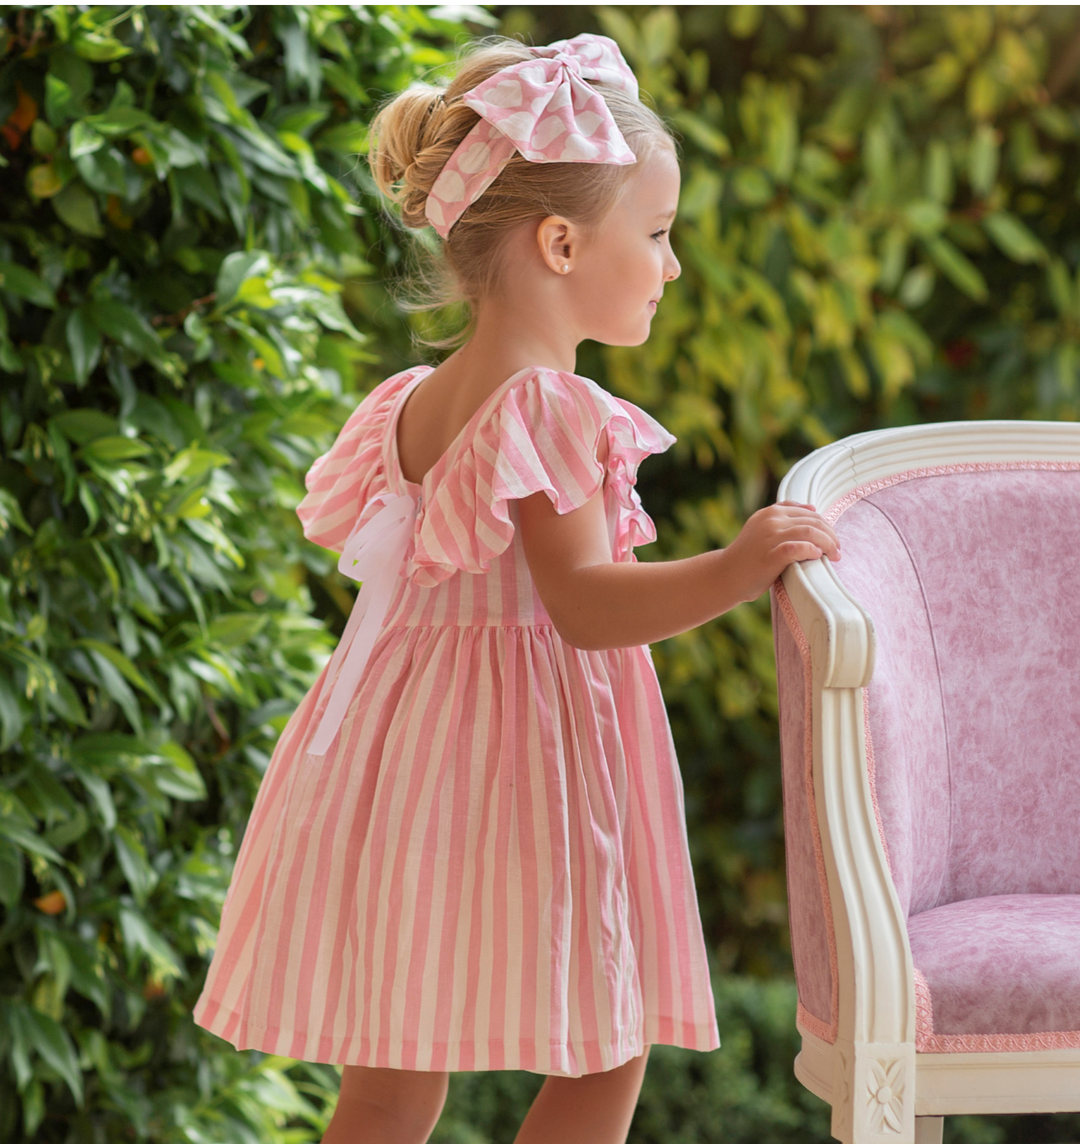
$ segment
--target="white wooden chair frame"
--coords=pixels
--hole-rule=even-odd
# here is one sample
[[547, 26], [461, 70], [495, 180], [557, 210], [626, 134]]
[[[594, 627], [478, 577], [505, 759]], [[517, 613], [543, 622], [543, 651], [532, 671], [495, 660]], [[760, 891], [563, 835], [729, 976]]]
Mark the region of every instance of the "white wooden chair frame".
[[[832, 1106], [831, 1133], [844, 1144], [940, 1144], [945, 1114], [1040, 1113], [1080, 1110], [1080, 1049], [1021, 1052], [916, 1053], [916, 987], [907, 929], [879, 833], [870, 790], [864, 737], [862, 691], [874, 673], [875, 645], [873, 622], [824, 559], [789, 565], [781, 579], [810, 647], [813, 683], [811, 712], [815, 801], [832, 912], [838, 971], [838, 1035], [832, 1045], [799, 1024], [803, 1047], [794, 1064], [798, 1080]], [[795, 465], [782, 481], [777, 499], [812, 504], [823, 514], [858, 487], [913, 469], [978, 462], [1080, 461], [1080, 423], [987, 421], [942, 423], [859, 434], [818, 450]], [[880, 1113], [884, 1104], [900, 1110], [898, 1131]]]

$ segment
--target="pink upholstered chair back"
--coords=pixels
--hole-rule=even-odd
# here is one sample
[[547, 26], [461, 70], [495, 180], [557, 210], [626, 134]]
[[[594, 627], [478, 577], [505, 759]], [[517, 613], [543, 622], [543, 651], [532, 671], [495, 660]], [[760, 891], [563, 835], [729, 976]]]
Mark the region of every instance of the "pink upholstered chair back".
[[892, 479], [843, 510], [836, 524], [844, 553], [834, 572], [873, 619], [877, 643], [876, 664], [865, 698], [871, 780], [893, 880], [907, 916], [957, 900], [1003, 894], [1080, 893], [1080, 472], [1015, 465], [978, 465], [910, 479]]

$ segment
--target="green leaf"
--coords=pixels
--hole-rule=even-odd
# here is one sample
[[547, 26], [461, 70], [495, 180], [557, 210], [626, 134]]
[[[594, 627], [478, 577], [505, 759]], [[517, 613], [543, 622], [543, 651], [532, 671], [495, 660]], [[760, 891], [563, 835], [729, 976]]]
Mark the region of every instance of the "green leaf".
[[989, 296], [985, 281], [981, 273], [973, 263], [945, 238], [935, 237], [926, 242], [927, 251], [935, 263], [957, 288], [976, 301], [985, 302]]
[[927, 196], [934, 201], [947, 206], [952, 200], [954, 191], [952, 173], [952, 164], [948, 146], [943, 139], [931, 139], [928, 146], [925, 161], [926, 166], [925, 187]]
[[267, 616], [256, 613], [239, 612], [219, 615], [211, 623], [207, 638], [212, 642], [227, 646], [239, 646], [247, 643], [261, 631], [267, 622]]
[[95, 130], [84, 120], [79, 120], [72, 125], [69, 141], [69, 153], [72, 160], [77, 160], [82, 157], [94, 153], [105, 145], [105, 137]]
[[[136, 698], [119, 668], [113, 661], [113, 657], [122, 654], [98, 641], [91, 641], [99, 646], [88, 649], [97, 677], [105, 691], [118, 705], [133, 729], [141, 736], [143, 730], [142, 715]], [[102, 649], [108, 648], [108, 654]]]
[[144, 456], [153, 451], [149, 445], [138, 439], [120, 436], [99, 437], [82, 449], [85, 456], [106, 464], [111, 464]]
[[90, 821], [86, 811], [82, 805], [77, 805], [73, 813], [68, 819], [49, 829], [45, 836], [49, 844], [61, 851], [66, 847], [83, 836], [90, 825]]
[[[12, 1003], [5, 999], [0, 1002], [0, 1014], [4, 1019], [11, 1045], [11, 1062], [15, 1076], [17, 1089], [20, 1093], [25, 1091], [31, 1083], [33, 1071], [30, 1061], [31, 1044], [20, 1013], [15, 1011], [22, 1006], [18, 1002]], [[24, 1119], [28, 1120], [31, 1118], [24, 1112]]]
[[105, 147], [88, 154], [84, 154], [75, 160], [76, 166], [84, 182], [93, 189], [105, 194], [112, 194], [122, 197], [127, 197], [127, 184], [123, 159], [119, 152], [113, 147]]
[[117, 424], [116, 419], [95, 409], [71, 409], [55, 415], [51, 420], [66, 437], [77, 445], [83, 445], [99, 437], [117, 433]]
[[244, 280], [250, 277], [264, 275], [270, 272], [271, 264], [269, 255], [261, 251], [239, 251], [228, 255], [223, 261], [218, 273], [216, 287], [217, 303], [220, 308], [233, 299]]
[[157, 874], [148, 861], [146, 849], [141, 840], [126, 825], [117, 825], [113, 832], [117, 858], [139, 906], [143, 906], [152, 889], [156, 886], [159, 879]]
[[101, 334], [94, 324], [86, 306], [71, 311], [65, 329], [73, 366], [78, 384], [84, 385], [100, 360], [102, 344]]
[[999, 143], [997, 130], [991, 124], [983, 123], [976, 128], [970, 147], [969, 166], [969, 178], [972, 188], [976, 194], [985, 197], [989, 195], [996, 181], [999, 161]]
[[18, 501], [14, 495], [7, 489], [0, 487], [0, 536], [5, 533], [11, 525], [32, 536], [33, 531], [26, 520]]
[[926, 237], [939, 233], [944, 227], [947, 221], [947, 213], [940, 202], [927, 199], [919, 199], [905, 205], [904, 214], [914, 234]]
[[86, 187], [79, 182], [71, 182], [49, 200], [61, 221], [78, 233], [91, 237], [100, 237], [104, 234], [96, 199]]
[[232, 462], [232, 458], [226, 453], [200, 448], [194, 444], [180, 451], [163, 471], [163, 475], [167, 484], [173, 484], [181, 479], [198, 480], [211, 470]]
[[175, 180], [175, 184], [183, 198], [200, 207], [204, 208], [214, 217], [220, 220], [225, 217], [222, 200], [212, 173], [196, 165], [180, 170], [174, 171], [170, 177]]
[[129, 106], [110, 107], [105, 113], [88, 116], [85, 121], [88, 126], [103, 135], [111, 137], [122, 136], [154, 123], [152, 117], [140, 109]]
[[6, 838], [13, 843], [32, 853], [56, 863], [62, 866], [63, 860], [60, 854], [37, 834], [20, 822], [8, 816], [0, 815], [0, 835]]
[[987, 215], [982, 219], [984, 227], [1001, 250], [1014, 261], [1023, 263], [1042, 262], [1049, 258], [1046, 249], [1039, 239], [1015, 216], [1003, 211], [999, 211]]
[[[731, 153], [731, 143], [724, 134], [698, 116], [686, 111], [681, 111], [673, 117], [674, 123], [684, 134], [705, 151], [719, 158], [727, 158]], [[326, 146], [321, 136], [317, 141], [318, 145]]]
[[314, 146], [338, 155], [357, 155], [366, 152], [368, 133], [364, 124], [357, 122], [345, 122], [324, 130], [313, 140]]
[[737, 39], [747, 39], [757, 31], [762, 19], [762, 8], [757, 5], [732, 5], [727, 10], [727, 22], [729, 31]]
[[5, 260], [0, 260], [0, 289], [5, 290], [36, 305], [52, 309], [56, 307], [56, 297], [52, 290], [44, 280], [25, 267]]
[[45, 693], [48, 706], [58, 714], [67, 723], [76, 726], [85, 726], [88, 722], [85, 710], [76, 690], [65, 676], [58, 674], [55, 679], [55, 690], [49, 689]]
[[0, 751], [6, 751], [18, 740], [24, 725], [24, 718], [19, 696], [6, 678], [4, 673], [0, 671]]
[[76, 113], [76, 101], [71, 88], [65, 81], [50, 72], [45, 78], [45, 106], [46, 116], [50, 124], [56, 128], [61, 127], [66, 120]]
[[58, 140], [56, 133], [48, 124], [45, 119], [39, 118], [34, 121], [31, 131], [31, 145], [33, 150], [43, 155], [51, 155], [56, 148]]
[[156, 701], [161, 701], [161, 696], [155, 687], [142, 674], [130, 659], [116, 648], [99, 640], [89, 639], [75, 640], [75, 646], [84, 647], [105, 658], [130, 682]]
[[736, 170], [733, 177], [733, 185], [736, 195], [741, 202], [749, 206], [759, 206], [771, 200], [774, 193], [772, 185], [766, 174], [757, 167], [741, 167]]
[[95, 947], [77, 940], [68, 940], [67, 946], [70, 959], [71, 985], [77, 992], [95, 1003], [107, 1020], [111, 1014], [111, 991], [105, 976], [101, 962], [97, 959]]
[[234, 296], [235, 302], [253, 306], [259, 309], [272, 309], [281, 303], [269, 293], [266, 277], [248, 277], [243, 280]]
[[1047, 278], [1049, 293], [1059, 314], [1063, 317], [1070, 314], [1074, 311], [1076, 304], [1072, 283], [1067, 266], [1061, 258], [1053, 258], [1047, 268]]
[[133, 352], [155, 363], [164, 357], [164, 350], [154, 330], [140, 314], [129, 306], [117, 301], [109, 299], [95, 301], [89, 304], [89, 315], [95, 327]]
[[80, 780], [86, 788], [98, 810], [106, 831], [110, 831], [117, 825], [117, 814], [109, 785], [101, 776], [94, 774], [84, 767], [76, 765], [74, 769]]
[[52, 197], [62, 189], [63, 183], [53, 162], [51, 161], [32, 167], [27, 174], [26, 185], [28, 193], [35, 199], [40, 200]]
[[136, 960], [143, 956], [149, 959], [153, 971], [159, 979], [184, 978], [185, 972], [179, 958], [168, 942], [151, 926], [143, 914], [124, 905], [119, 911], [122, 935], [129, 959]]
[[130, 54], [131, 49], [105, 32], [80, 27], [76, 29], [71, 41], [74, 49], [80, 57], [96, 62], [107, 62], [119, 59]]
[[24, 864], [22, 854], [12, 842], [6, 839], [0, 839], [0, 902], [10, 911], [22, 897], [24, 882]]
[[77, 487], [78, 498], [88, 517], [88, 525], [84, 535], [89, 535], [94, 529], [100, 518], [100, 509], [90, 488], [86, 481], [80, 480]]
[[190, 755], [177, 743], [170, 741], [161, 746], [161, 753], [172, 764], [168, 767], [158, 766], [153, 767], [154, 780], [158, 789], [174, 798], [185, 801], [201, 801], [207, 797], [207, 791], [203, 779]]
[[67, 1032], [56, 1020], [44, 1013], [13, 1000], [9, 1005], [9, 1021], [12, 1026], [18, 1026], [20, 1038], [35, 1050], [47, 1064], [56, 1071], [67, 1084], [79, 1108], [83, 1107], [83, 1094], [82, 1077], [74, 1047]]

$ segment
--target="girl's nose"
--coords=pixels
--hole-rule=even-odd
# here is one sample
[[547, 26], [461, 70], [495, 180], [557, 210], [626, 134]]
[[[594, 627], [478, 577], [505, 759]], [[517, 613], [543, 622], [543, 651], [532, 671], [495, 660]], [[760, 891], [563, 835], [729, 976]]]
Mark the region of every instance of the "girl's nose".
[[673, 281], [681, 275], [681, 266], [674, 253], [669, 252], [666, 268], [665, 281]]

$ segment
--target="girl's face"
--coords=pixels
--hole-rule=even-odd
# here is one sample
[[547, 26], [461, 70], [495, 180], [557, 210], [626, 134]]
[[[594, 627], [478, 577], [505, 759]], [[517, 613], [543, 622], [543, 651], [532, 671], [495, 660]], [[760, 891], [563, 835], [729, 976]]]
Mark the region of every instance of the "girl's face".
[[612, 345], [636, 346], [646, 341], [665, 283], [678, 277], [682, 270], [670, 246], [670, 230], [676, 211], [680, 186], [680, 171], [673, 151], [665, 147], [655, 149], [632, 176], [619, 202], [592, 233], [585, 235], [575, 253], [566, 283], [572, 294], [572, 318], [581, 337]]

